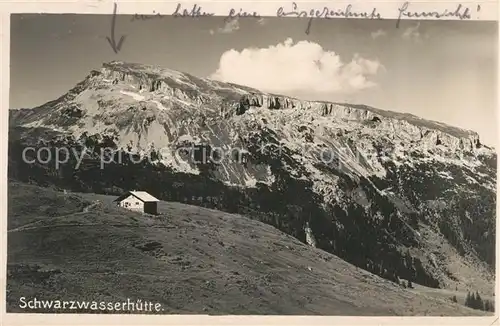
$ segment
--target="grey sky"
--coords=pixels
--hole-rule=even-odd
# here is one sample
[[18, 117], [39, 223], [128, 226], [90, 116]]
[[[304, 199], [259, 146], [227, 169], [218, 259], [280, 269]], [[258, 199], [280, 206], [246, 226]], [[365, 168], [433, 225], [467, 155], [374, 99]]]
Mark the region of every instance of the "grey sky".
[[[262, 20], [242, 19], [225, 24], [222, 17], [195, 19], [177, 19], [170, 17], [145, 21], [131, 21], [132, 16], [118, 16], [116, 36], [127, 35], [122, 49], [118, 54], [114, 53], [105, 38], [110, 34], [111, 16], [105, 15], [11, 15], [11, 77], [10, 108], [33, 107], [58, 97], [84, 78], [91, 69], [99, 68], [104, 61], [119, 60], [164, 66], [204, 77], [210, 76], [218, 70], [221, 55], [234, 48], [233, 56], [226, 61], [224, 75], [257, 84], [279, 87], [288, 95], [306, 98], [361, 103], [389, 110], [412, 113], [422, 117], [477, 131], [485, 143], [496, 145], [497, 35], [497, 24], [493, 22], [423, 21], [404, 21], [398, 30], [392, 20], [376, 21], [345, 19], [315, 20], [308, 36], [304, 32], [307, 24], [306, 20], [271, 18]], [[283, 44], [290, 37], [294, 44], [303, 40], [301, 51], [284, 51], [282, 57], [290, 64], [279, 73], [270, 73], [280, 65], [271, 61], [277, 44]], [[362, 72], [358, 65], [348, 65], [355, 58], [363, 58], [359, 62], [367, 64]], [[370, 70], [374, 61], [380, 66], [364, 80], [366, 69]], [[232, 63], [248, 62], [246, 71]], [[320, 55], [322, 60], [314, 60], [314, 65], [305, 61]], [[295, 76], [305, 76], [303, 86]], [[324, 76], [327, 83], [334, 82], [329, 89], [322, 81]], [[345, 92], [343, 85], [357, 85]], [[344, 78], [336, 89], [336, 78]], [[338, 60], [340, 69], [333, 67]], [[314, 88], [325, 88], [317, 93]]]

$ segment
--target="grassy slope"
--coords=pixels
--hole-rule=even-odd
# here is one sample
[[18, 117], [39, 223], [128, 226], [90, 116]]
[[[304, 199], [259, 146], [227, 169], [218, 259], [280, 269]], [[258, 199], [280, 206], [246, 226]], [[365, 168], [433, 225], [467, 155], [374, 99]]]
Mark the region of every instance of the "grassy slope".
[[[162, 202], [158, 205], [162, 216], [150, 217], [116, 208], [111, 202], [113, 197], [92, 194], [68, 195], [33, 186], [9, 183], [9, 192], [7, 312], [24, 311], [16, 307], [21, 296], [43, 299], [114, 301], [130, 299], [139, 299], [162, 303], [165, 313], [238, 314], [407, 315], [478, 315], [482, 313], [442, 299], [407, 290], [353, 266], [335, 256], [308, 246], [268, 225], [240, 216], [183, 204]], [[101, 200], [103, 204], [86, 212], [82, 209], [96, 199]]]

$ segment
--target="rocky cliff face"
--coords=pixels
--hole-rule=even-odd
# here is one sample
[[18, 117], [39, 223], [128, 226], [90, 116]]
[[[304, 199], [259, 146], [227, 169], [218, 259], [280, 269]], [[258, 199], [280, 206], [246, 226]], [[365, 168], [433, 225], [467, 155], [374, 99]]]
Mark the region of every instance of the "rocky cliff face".
[[[162, 68], [118, 62], [104, 64], [61, 98], [33, 109], [11, 112], [11, 135], [22, 133], [21, 141], [11, 144], [9, 172], [16, 177], [83, 190], [119, 193], [121, 189], [144, 188], [163, 199], [182, 201], [252, 216], [271, 224], [306, 242], [306, 238], [315, 238], [315, 245], [373, 272], [391, 279], [404, 278], [432, 286], [455, 286], [488, 288], [491, 284], [494, 251], [496, 168], [496, 152], [481, 144], [476, 133], [409, 115], [356, 105], [307, 101], [266, 93], [246, 87], [209, 80]], [[19, 163], [21, 148], [32, 138], [37, 144], [70, 145], [89, 152], [89, 160], [97, 160], [103, 145], [125, 154], [126, 158], [99, 169], [91, 164], [77, 171]], [[480, 282], [473, 285], [459, 270], [476, 275]], [[129, 159], [142, 156], [141, 164], [132, 164]]]

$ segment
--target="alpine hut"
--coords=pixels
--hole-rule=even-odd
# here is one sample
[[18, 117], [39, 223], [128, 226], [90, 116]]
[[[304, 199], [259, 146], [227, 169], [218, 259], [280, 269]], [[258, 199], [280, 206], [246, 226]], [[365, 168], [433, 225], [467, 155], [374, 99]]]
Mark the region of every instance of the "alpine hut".
[[118, 206], [134, 211], [150, 214], [157, 215], [158, 213], [157, 204], [159, 200], [145, 191], [128, 191], [114, 200], [114, 201]]

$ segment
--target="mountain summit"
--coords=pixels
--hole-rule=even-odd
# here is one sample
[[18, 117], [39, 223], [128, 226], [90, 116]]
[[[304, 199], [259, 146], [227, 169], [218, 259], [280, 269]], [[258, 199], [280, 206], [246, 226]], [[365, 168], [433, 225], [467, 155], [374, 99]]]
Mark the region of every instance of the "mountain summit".
[[[36, 108], [10, 111], [11, 134], [9, 175], [18, 179], [86, 191], [117, 194], [123, 189], [141, 188], [164, 200], [179, 201], [246, 215], [264, 221], [305, 242], [337, 255], [358, 266], [396, 282], [401, 278], [432, 287], [459, 287], [493, 291], [495, 222], [496, 152], [481, 143], [476, 133], [411, 115], [380, 110], [366, 106], [303, 100], [264, 92], [248, 87], [201, 78], [177, 71], [139, 64], [115, 62], [106, 63], [61, 97]], [[22, 147], [29, 143], [39, 145], [86, 147], [111, 147], [120, 152], [150, 158], [137, 165], [129, 161], [109, 163], [103, 170], [90, 163], [76, 172], [72, 167], [55, 171], [54, 167], [20, 162]], [[199, 152], [212, 154], [199, 160]], [[89, 159], [97, 160], [97, 149]]]
[[[393, 152], [391, 159], [396, 159], [395, 154], [432, 150], [449, 159], [458, 159], [469, 154], [474, 155], [492, 152], [480, 144], [478, 135], [473, 132], [422, 119], [412, 115], [380, 110], [366, 106], [308, 101], [266, 93], [247, 87], [200, 78], [173, 70], [138, 64], [113, 61], [104, 64], [100, 71], [94, 71], [84, 80], [62, 97], [32, 110], [25, 116], [20, 115], [18, 121], [29, 127], [43, 126], [70, 133], [77, 137], [84, 133], [91, 134], [108, 135], [118, 140], [119, 147], [137, 149], [141, 152], [150, 150], [152, 146], [163, 149], [163, 163], [180, 171], [197, 173], [195, 168], [180, 163], [173, 152], [167, 153], [165, 149], [181, 142], [206, 142], [213, 146], [228, 145], [239, 148], [244, 145], [242, 139], [250, 138], [258, 134], [260, 129], [271, 129], [276, 132], [279, 140], [294, 149], [309, 149], [318, 155], [318, 148], [326, 146], [325, 155], [343, 156], [344, 162], [353, 173], [384, 175], [385, 171], [376, 158], [362, 164], [356, 161], [348, 141], [357, 142], [356, 152], [363, 152], [365, 157], [370, 157], [378, 151], [371, 139], [375, 137], [391, 144], [383, 153]], [[218, 176], [228, 183], [247, 185], [260, 180], [247, 180], [242, 178], [240, 173], [230, 168], [225, 175]]]

